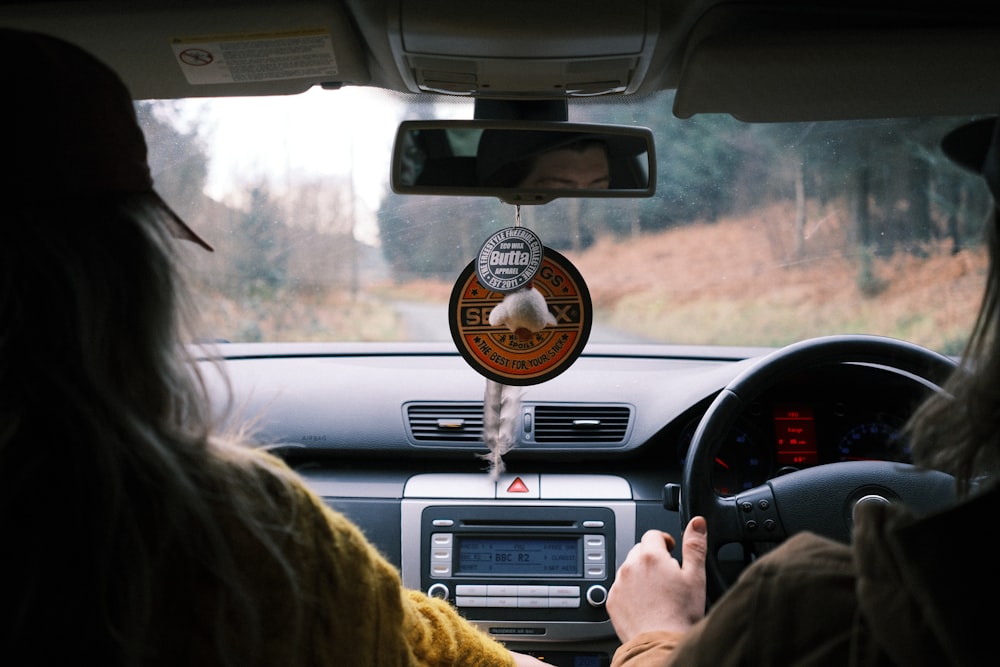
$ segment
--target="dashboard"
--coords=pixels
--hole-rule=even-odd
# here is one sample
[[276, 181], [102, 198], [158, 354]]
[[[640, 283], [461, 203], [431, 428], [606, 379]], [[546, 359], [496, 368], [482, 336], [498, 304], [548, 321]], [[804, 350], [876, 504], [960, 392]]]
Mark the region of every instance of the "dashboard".
[[[213, 392], [228, 391], [216, 371], [221, 367], [229, 378], [234, 404], [257, 418], [261, 441], [272, 445], [332, 507], [350, 517], [401, 572], [404, 584], [450, 601], [473, 622], [518, 651], [540, 655], [553, 664], [583, 667], [607, 665], [618, 642], [603, 605], [618, 566], [644, 531], [654, 528], [680, 534], [681, 518], [666, 489], [681, 483], [689, 447], [703, 417], [719, 394], [773, 350], [758, 348], [713, 348], [666, 346], [590, 346], [565, 374], [522, 391], [516, 446], [504, 457], [505, 471], [493, 480], [483, 459], [482, 410], [485, 382], [450, 346], [433, 344], [225, 344], [221, 366], [207, 359], [204, 368]], [[718, 495], [733, 495], [794, 471], [837, 461], [908, 461], [908, 447], [895, 433], [934, 384], [910, 373], [872, 363], [838, 363], [793, 371], [748, 400], [714, 452], [710, 483]]]

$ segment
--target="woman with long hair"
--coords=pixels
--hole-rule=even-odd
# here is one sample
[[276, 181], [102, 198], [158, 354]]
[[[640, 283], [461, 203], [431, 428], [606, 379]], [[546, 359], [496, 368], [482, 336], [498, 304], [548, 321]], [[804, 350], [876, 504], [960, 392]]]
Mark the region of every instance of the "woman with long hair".
[[4, 141], [0, 258], [0, 548], [0, 662], [19, 665], [89, 664], [112, 665], [525, 665], [542, 663], [510, 652], [459, 616], [447, 603], [401, 587], [399, 574], [347, 519], [326, 506], [281, 460], [252, 445], [245, 432], [220, 433], [192, 347], [195, 313], [179, 265], [177, 238], [209, 248], [153, 191], [143, 138], [128, 90], [109, 68], [70, 43], [33, 33], [0, 28], [0, 53], [11, 66], [0, 69]]

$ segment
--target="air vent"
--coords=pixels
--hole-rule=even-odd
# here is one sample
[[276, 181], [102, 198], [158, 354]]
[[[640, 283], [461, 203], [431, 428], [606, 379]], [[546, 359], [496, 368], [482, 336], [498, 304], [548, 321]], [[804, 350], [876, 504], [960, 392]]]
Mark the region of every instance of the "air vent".
[[629, 406], [612, 405], [576, 404], [572, 405], [535, 405], [534, 410], [534, 441], [538, 443], [583, 443], [610, 444], [623, 442], [627, 435], [632, 411]]
[[481, 402], [468, 403], [410, 404], [406, 406], [406, 414], [410, 432], [414, 440], [419, 442], [474, 443], [480, 442], [483, 426], [483, 410]]

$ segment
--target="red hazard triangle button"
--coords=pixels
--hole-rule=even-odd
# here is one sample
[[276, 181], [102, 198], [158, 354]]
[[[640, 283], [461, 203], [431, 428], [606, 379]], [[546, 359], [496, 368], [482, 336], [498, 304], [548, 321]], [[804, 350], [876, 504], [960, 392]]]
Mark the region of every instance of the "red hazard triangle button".
[[526, 473], [524, 474], [507, 474], [501, 475], [497, 482], [496, 489], [497, 498], [526, 499], [532, 499], [539, 498], [540, 483], [539, 474]]
[[529, 491], [527, 486], [520, 477], [516, 477], [512, 483], [507, 487], [507, 493], [528, 493]]

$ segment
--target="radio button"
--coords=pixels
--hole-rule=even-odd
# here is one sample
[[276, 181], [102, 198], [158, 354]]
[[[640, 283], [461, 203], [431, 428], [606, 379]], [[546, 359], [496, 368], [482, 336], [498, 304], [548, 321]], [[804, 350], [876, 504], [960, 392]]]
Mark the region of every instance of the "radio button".
[[488, 598], [484, 596], [456, 596], [456, 606], [461, 607], [486, 607]]
[[603, 549], [605, 545], [605, 536], [598, 534], [589, 534], [584, 536], [584, 546], [587, 548], [598, 548]]
[[515, 596], [491, 596], [486, 598], [486, 606], [494, 608], [516, 608], [518, 605], [518, 598]]
[[448, 562], [450, 563], [452, 555], [451, 549], [436, 549], [431, 551], [431, 560], [434, 562]]
[[452, 546], [453, 542], [453, 537], [452, 533], [433, 533], [431, 537], [432, 546], [439, 547]]
[[445, 584], [439, 583], [435, 583], [428, 588], [427, 593], [430, 597], [441, 599], [447, 599], [449, 595], [449, 589]]
[[493, 596], [507, 596], [516, 597], [518, 594], [518, 585], [504, 585], [492, 584], [487, 586], [487, 594]]
[[580, 597], [580, 586], [564, 585], [557, 585], [549, 587], [549, 593], [550, 597]]
[[520, 608], [549, 608], [549, 597], [519, 597], [517, 600], [517, 606]]
[[454, 520], [450, 519], [435, 519], [431, 522], [434, 527], [450, 527], [454, 525]]
[[435, 578], [450, 577], [452, 572], [451, 563], [447, 562], [448, 563], [432, 563], [431, 568], [431, 576]]
[[586, 596], [588, 603], [595, 607], [600, 607], [607, 601], [607, 590], [604, 586], [598, 585], [593, 585], [587, 591]]
[[602, 564], [595, 564], [593, 565], [587, 565], [585, 572], [585, 578], [590, 579], [606, 579], [606, 567]]
[[580, 596], [575, 597], [549, 597], [549, 608], [580, 608]]
[[531, 597], [547, 597], [549, 594], [549, 586], [543, 585], [520, 585], [516, 587], [518, 596]]
[[581, 525], [585, 528], [592, 528], [596, 529], [605, 527], [605, 522], [600, 520], [584, 520]]
[[460, 584], [456, 586], [456, 595], [465, 596], [484, 596], [488, 594], [488, 586], [484, 584], [479, 585], [471, 584]]

